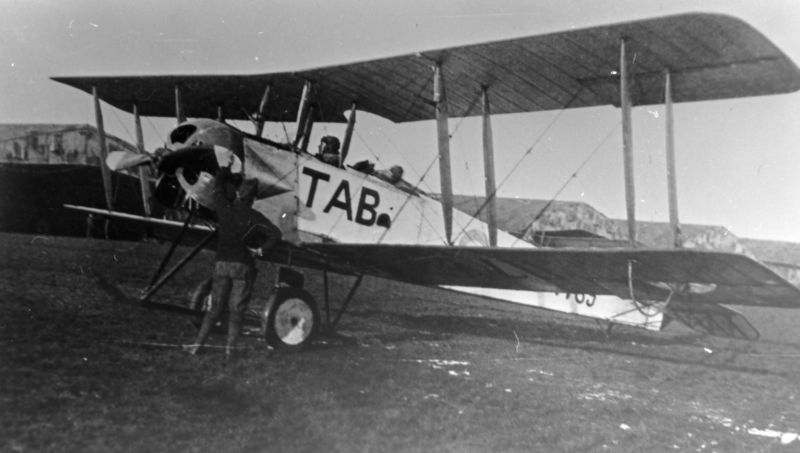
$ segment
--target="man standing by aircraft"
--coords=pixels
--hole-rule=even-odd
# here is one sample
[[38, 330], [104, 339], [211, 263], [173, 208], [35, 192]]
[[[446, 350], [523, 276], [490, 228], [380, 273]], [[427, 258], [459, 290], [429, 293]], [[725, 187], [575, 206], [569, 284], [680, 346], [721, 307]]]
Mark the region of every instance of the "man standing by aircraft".
[[211, 307], [206, 313], [194, 344], [186, 348], [192, 355], [197, 354], [206, 341], [211, 329], [227, 304], [229, 311], [229, 322], [225, 356], [231, 357], [241, 329], [243, 313], [250, 299], [257, 272], [254, 253], [259, 255], [273, 247], [281, 237], [281, 231], [265, 217], [251, 207], [259, 189], [256, 180], [244, 180], [234, 192], [235, 182], [230, 167], [222, 167], [217, 173], [215, 180], [214, 199], [218, 220], [218, 231], [216, 259], [213, 280]]

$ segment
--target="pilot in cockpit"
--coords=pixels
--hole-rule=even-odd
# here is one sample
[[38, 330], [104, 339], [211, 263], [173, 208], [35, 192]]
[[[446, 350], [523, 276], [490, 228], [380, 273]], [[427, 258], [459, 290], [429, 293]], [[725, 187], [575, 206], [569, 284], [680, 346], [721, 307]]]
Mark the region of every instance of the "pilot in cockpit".
[[323, 136], [320, 142], [318, 152], [315, 157], [320, 160], [326, 163], [337, 167], [341, 167], [341, 156], [339, 152], [340, 142], [335, 136]]

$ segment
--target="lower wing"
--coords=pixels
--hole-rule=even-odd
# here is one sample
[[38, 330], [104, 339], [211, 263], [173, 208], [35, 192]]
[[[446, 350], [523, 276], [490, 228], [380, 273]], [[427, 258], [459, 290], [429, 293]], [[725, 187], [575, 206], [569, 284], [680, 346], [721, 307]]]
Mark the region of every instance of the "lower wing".
[[[426, 286], [436, 286], [494, 298], [657, 330], [661, 328], [663, 313], [701, 332], [733, 338], [756, 339], [759, 333], [740, 314], [719, 304], [791, 308], [800, 308], [800, 290], [765, 266], [745, 255], [690, 249], [571, 249], [458, 247], [379, 244], [304, 243], [297, 246], [282, 242], [266, 259], [347, 274], [364, 274]], [[69, 208], [120, 219], [143, 222], [175, 231], [184, 227], [184, 222], [140, 216], [94, 208], [64, 205]], [[212, 225], [188, 224], [187, 228], [197, 232], [209, 232], [214, 230]]]
[[569, 249], [460, 247], [395, 245], [305, 244], [308, 248], [371, 274], [423, 285], [445, 285], [583, 294], [611, 295], [634, 300], [666, 300], [671, 296], [680, 296], [683, 302], [692, 304], [717, 303], [792, 308], [800, 308], [800, 290], [760, 263], [744, 255], [691, 249]]

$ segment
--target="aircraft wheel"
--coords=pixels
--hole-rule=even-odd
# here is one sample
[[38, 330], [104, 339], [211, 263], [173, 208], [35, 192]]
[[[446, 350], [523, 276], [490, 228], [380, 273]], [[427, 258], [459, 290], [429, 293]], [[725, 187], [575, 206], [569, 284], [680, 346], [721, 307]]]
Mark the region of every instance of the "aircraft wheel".
[[288, 350], [299, 350], [310, 344], [319, 329], [320, 318], [316, 304], [312, 296], [302, 289], [289, 287], [281, 287], [276, 290], [273, 300], [266, 313], [266, 340], [269, 344], [277, 349]]

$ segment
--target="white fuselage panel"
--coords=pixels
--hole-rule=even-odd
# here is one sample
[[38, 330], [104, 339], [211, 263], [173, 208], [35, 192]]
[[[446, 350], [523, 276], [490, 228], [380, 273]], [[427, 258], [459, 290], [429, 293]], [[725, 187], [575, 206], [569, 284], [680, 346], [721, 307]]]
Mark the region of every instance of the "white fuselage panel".
[[[264, 204], [281, 199], [280, 218], [275, 220], [281, 224], [287, 238], [289, 230], [284, 219], [292, 218], [292, 226], [302, 237], [351, 244], [402, 244], [440, 246], [448, 246], [444, 226], [441, 202], [422, 194], [412, 194], [376, 177], [350, 169], [341, 169], [318, 160], [306, 153], [292, 156], [293, 178], [280, 177], [284, 183], [291, 179], [294, 185], [293, 210], [288, 205], [285, 196], [263, 199]], [[662, 311], [653, 307], [646, 309], [630, 300], [604, 295], [554, 293], [461, 286], [441, 286], [447, 289], [530, 306], [657, 330], [661, 328], [663, 317]], [[454, 209], [453, 218], [453, 246], [488, 246], [488, 225], [478, 219]], [[506, 232], [498, 231], [498, 247], [531, 248], [535, 246]], [[246, 161], [245, 170], [255, 163]], [[251, 159], [261, 152], [250, 154]]]

